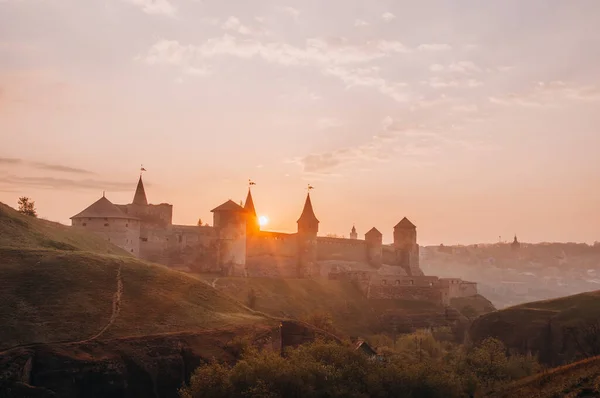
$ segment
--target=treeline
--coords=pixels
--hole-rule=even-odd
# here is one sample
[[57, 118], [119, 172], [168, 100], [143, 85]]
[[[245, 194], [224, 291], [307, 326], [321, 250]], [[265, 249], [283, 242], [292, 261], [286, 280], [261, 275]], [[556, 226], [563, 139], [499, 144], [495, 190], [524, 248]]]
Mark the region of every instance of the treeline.
[[432, 334], [424, 331], [409, 335], [405, 335], [392, 342], [388, 337], [380, 337], [380, 343], [387, 345], [377, 356], [370, 356], [348, 344], [317, 342], [287, 350], [283, 356], [278, 352], [271, 350], [260, 351], [248, 345], [242, 351], [240, 360], [233, 366], [216, 363], [207, 364], [197, 369], [191, 379], [190, 385], [180, 389], [181, 398], [275, 397], [362, 397], [471, 397], [499, 389], [513, 380], [533, 374], [541, 370], [535, 356], [511, 354], [501, 342], [490, 338], [478, 345], [469, 347], [439, 340]]

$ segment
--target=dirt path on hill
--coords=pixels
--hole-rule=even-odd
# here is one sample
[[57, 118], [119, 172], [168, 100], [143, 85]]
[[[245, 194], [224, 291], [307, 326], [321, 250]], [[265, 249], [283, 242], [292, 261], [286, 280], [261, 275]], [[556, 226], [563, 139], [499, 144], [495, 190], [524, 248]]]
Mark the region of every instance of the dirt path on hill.
[[216, 278], [211, 282], [211, 286], [216, 289], [217, 288], [216, 286], [216, 282], [221, 278], [216, 277], [218, 278]]
[[105, 326], [95, 335], [89, 338], [81, 340], [66, 340], [58, 341], [40, 342], [23, 344], [1, 349], [0, 352], [3, 352], [18, 348], [26, 348], [40, 345], [59, 344], [78, 344], [92, 341], [98, 338], [106, 332], [113, 324], [117, 318], [120, 312], [122, 295], [123, 293], [123, 283], [121, 273], [123, 265], [121, 261], [117, 269], [116, 282], [116, 290], [113, 296], [111, 317]]
[[98, 338], [114, 323], [118, 316], [120, 312], [121, 304], [121, 300], [123, 292], [123, 284], [121, 275], [123, 263], [121, 262], [117, 270], [116, 280], [117, 284], [117, 289], [113, 296], [112, 305], [112, 313], [110, 318], [107, 324], [95, 335], [85, 340], [74, 342], [77, 343], [83, 343], [88, 342], [94, 340]]

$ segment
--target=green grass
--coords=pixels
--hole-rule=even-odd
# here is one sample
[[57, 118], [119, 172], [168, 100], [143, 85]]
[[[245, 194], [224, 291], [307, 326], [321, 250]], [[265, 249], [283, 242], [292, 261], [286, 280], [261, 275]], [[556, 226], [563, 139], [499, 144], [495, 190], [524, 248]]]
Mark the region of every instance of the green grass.
[[0, 248], [40, 249], [40, 248], [69, 251], [87, 251], [106, 254], [114, 254], [124, 256], [131, 256], [127, 252], [97, 236], [92, 233], [81, 231], [74, 232], [70, 227], [61, 224], [27, 216], [20, 214], [12, 208], [0, 202]]
[[577, 348], [565, 333], [567, 328], [577, 328], [588, 322], [600, 319], [600, 291], [594, 291], [561, 298], [522, 304], [484, 315], [475, 320], [470, 330], [471, 336], [476, 342], [490, 335], [501, 339], [508, 347], [518, 349], [522, 351], [528, 349], [535, 353], [540, 353], [542, 358], [547, 357], [550, 363], [558, 364], [567, 362], [577, 358]]
[[117, 247], [94, 236], [54, 223], [25, 216], [0, 203], [0, 350], [23, 344], [86, 340], [99, 332], [112, 320], [114, 295], [117, 291], [117, 273], [121, 268], [122, 293], [118, 315], [100, 338], [122, 337], [216, 328], [238, 325], [272, 322], [203, 282], [184, 273], [135, 259]]

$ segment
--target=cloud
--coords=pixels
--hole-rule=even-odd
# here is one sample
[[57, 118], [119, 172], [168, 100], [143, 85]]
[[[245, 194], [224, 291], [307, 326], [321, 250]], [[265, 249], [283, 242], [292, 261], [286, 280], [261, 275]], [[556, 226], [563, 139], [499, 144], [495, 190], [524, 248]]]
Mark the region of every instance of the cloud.
[[342, 126], [343, 122], [338, 119], [334, 118], [326, 117], [324, 117], [317, 120], [317, 129], [322, 130], [338, 127]]
[[600, 88], [593, 86], [582, 86], [570, 85], [561, 81], [553, 81], [549, 82], [538, 82], [530, 91], [518, 94], [512, 93], [502, 97], [489, 97], [489, 101], [494, 104], [506, 106], [539, 107], [553, 107], [568, 101], [591, 102], [600, 101]]
[[447, 129], [442, 128], [443, 134], [418, 124], [411, 124], [404, 122], [400, 122], [388, 116], [381, 121], [382, 129], [367, 142], [353, 147], [345, 147], [325, 152], [309, 154], [303, 157], [296, 158], [289, 161], [300, 166], [303, 172], [313, 175], [337, 175], [341, 174], [340, 167], [359, 162], [387, 162], [392, 160], [406, 162], [412, 165], [432, 165], [436, 163], [439, 154], [445, 150], [488, 150], [493, 148], [476, 140], [448, 136]]
[[366, 68], [356, 68], [352, 69], [336, 66], [325, 69], [325, 74], [334, 76], [342, 81], [347, 89], [360, 86], [373, 88], [397, 102], [404, 102], [408, 101], [410, 97], [405, 90], [406, 83], [392, 83], [383, 78], [378, 75], [378, 68], [374, 67]]
[[298, 19], [299, 15], [300, 15], [300, 11], [292, 7], [286, 6], [288, 7], [280, 7], [280, 10], [294, 19]]
[[175, 16], [177, 10], [175, 6], [168, 0], [122, 0], [128, 3], [132, 4], [138, 7], [145, 13], [153, 15], [158, 15]]
[[370, 24], [365, 21], [360, 19], [356, 19], [354, 23], [354, 26], [357, 27], [363, 27], [370, 26], [368, 25]]
[[0, 165], [5, 164], [13, 165], [22, 163], [22, 161], [21, 159], [13, 158], [4, 158], [0, 157]]
[[433, 88], [441, 88], [456, 87], [460, 84], [455, 80], [444, 80], [440, 78], [436, 77], [432, 77], [428, 80], [421, 83], [424, 84], [428, 85]]
[[241, 23], [241, 22], [236, 16], [231, 16], [222, 24], [221, 28], [227, 30], [236, 32], [243, 35], [263, 35], [269, 33], [265, 30], [260, 28], [253, 28], [245, 25]]
[[310, 66], [318, 68], [326, 75], [333, 76], [343, 81], [347, 88], [358, 86], [371, 87], [399, 102], [407, 101], [407, 95], [399, 89], [404, 83], [391, 83], [380, 77], [374, 68], [345, 68], [343, 65], [364, 64], [374, 60], [409, 51], [402, 43], [395, 41], [375, 40], [358, 43], [352, 43], [343, 38], [329, 39], [313, 38], [307, 39], [303, 47], [277, 42], [262, 42], [250, 37], [242, 39], [227, 35], [210, 39], [199, 45], [183, 45], [173, 40], [160, 40], [151, 47], [146, 54], [136, 58], [150, 65], [169, 65], [178, 67], [187, 74], [194, 70], [201, 71], [200, 75], [207, 75], [209, 70], [206, 64], [211, 58], [226, 56], [237, 57], [243, 59], [259, 58], [266, 62], [283, 66]]
[[303, 48], [280, 42], [272, 42], [264, 43], [253, 38], [240, 39], [227, 34], [221, 37], [212, 38], [199, 45], [183, 45], [174, 40], [161, 40], [155, 43], [145, 55], [138, 58], [149, 64], [167, 64], [183, 66], [195, 65], [207, 59], [220, 56], [231, 56], [248, 59], [253, 58], [260, 58], [268, 62], [287, 66], [292, 65], [328, 65], [364, 63], [396, 53], [403, 53], [409, 51], [402, 43], [395, 41], [377, 40], [365, 42], [358, 44], [351, 44], [342, 38], [328, 40], [319, 38], [307, 39]]
[[88, 170], [63, 165], [51, 164], [40, 162], [32, 162], [31, 165], [36, 168], [45, 170], [71, 173], [84, 174], [96, 174]]
[[453, 49], [451, 48], [453, 47], [448, 44], [421, 44], [416, 48], [420, 51], [445, 51]]
[[381, 17], [386, 23], [390, 22], [396, 18], [396, 16], [390, 12], [386, 12], [382, 14]]
[[44, 189], [69, 190], [79, 189], [82, 190], [106, 190], [116, 192], [122, 192], [131, 191], [132, 187], [130, 182], [124, 182], [106, 181], [91, 179], [77, 180], [64, 178], [44, 177], [22, 177], [11, 175], [9, 176], [0, 176], [0, 186], [9, 189], [16, 187], [28, 187]]
[[88, 170], [83, 169], [64, 165], [47, 163], [41, 162], [35, 162], [27, 161], [22, 159], [14, 158], [4, 158], [0, 157], [0, 166], [5, 165], [23, 165], [38, 169], [52, 171], [80, 174], [96, 174]]

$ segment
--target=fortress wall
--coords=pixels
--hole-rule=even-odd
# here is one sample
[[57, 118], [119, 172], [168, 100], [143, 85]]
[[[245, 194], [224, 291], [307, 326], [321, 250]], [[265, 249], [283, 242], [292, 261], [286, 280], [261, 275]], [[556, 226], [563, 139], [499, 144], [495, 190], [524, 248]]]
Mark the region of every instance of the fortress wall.
[[401, 286], [419, 286], [424, 287], [435, 286], [439, 286], [439, 278], [435, 276], [412, 276], [394, 275], [376, 274], [371, 275], [371, 283], [374, 284], [388, 285]]
[[253, 235], [247, 236], [247, 250], [246, 267], [248, 276], [255, 277], [297, 277], [298, 252], [297, 234], [290, 234], [270, 232], [260, 232]]
[[165, 227], [170, 226], [172, 223], [173, 206], [169, 204], [164, 203], [156, 205], [151, 204], [149, 205], [135, 205], [137, 204], [115, 205], [126, 214], [139, 218], [145, 223], [150, 224], [159, 225]]
[[437, 304], [447, 304], [449, 301], [448, 294], [441, 289], [435, 287], [413, 286], [400, 286], [378, 285], [372, 285], [369, 288], [369, 299], [390, 299], [413, 300], [418, 300], [431, 302]]
[[365, 240], [322, 237], [317, 237], [317, 260], [321, 261], [326, 260], [344, 260], [362, 262], [368, 262], [367, 245]]
[[100, 236], [110, 242], [132, 254], [139, 258], [140, 252], [140, 224], [139, 220], [108, 218], [78, 218], [72, 220], [72, 226], [78, 228], [90, 231]]
[[474, 296], [478, 294], [477, 284], [474, 282], [461, 281], [463, 282], [459, 285], [459, 297], [467, 297]]
[[392, 246], [389, 246], [385, 245], [387, 246], [382, 246], [382, 263], [385, 264], [395, 265], [397, 262], [395, 250]]
[[144, 259], [148, 261], [160, 263], [165, 265], [169, 265], [168, 257], [169, 239], [172, 239], [171, 232], [169, 229], [148, 225], [143, 223], [141, 227], [140, 236], [140, 258]]

